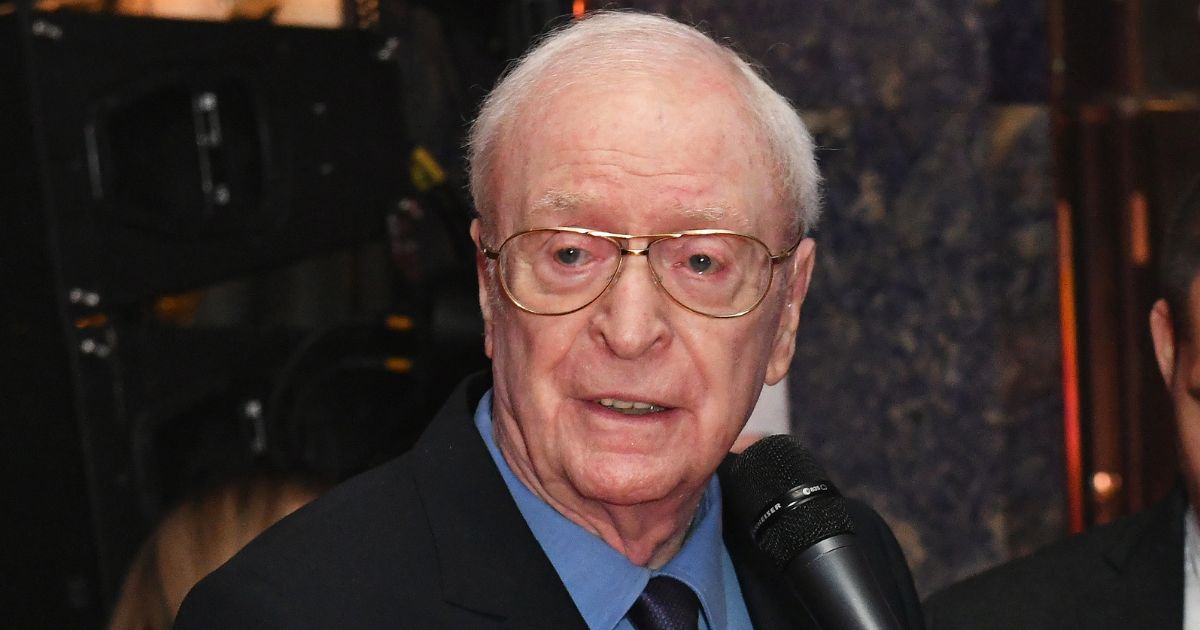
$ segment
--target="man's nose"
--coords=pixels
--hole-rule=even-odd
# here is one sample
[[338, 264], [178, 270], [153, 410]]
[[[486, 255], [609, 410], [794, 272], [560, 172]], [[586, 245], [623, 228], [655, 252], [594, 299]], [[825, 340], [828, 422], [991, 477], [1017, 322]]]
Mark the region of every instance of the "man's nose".
[[616, 356], [623, 359], [635, 359], [666, 345], [670, 340], [671, 332], [666, 311], [674, 306], [655, 281], [645, 256], [633, 255], [625, 258], [617, 276], [604, 294], [599, 299], [591, 323], [592, 332]]

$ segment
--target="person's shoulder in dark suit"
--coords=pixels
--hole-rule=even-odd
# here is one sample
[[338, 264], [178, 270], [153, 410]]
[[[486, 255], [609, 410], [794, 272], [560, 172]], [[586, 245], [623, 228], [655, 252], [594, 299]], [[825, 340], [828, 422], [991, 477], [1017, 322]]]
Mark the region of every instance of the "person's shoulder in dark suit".
[[1051, 544], [1026, 557], [1003, 564], [944, 589], [927, 599], [924, 605], [930, 630], [1050, 629], [1079, 628], [1180, 628], [1182, 623], [1182, 493], [1176, 492], [1169, 498], [1145, 510]]
[[463, 382], [411, 450], [383, 465], [346, 481], [271, 527], [191, 590], [178, 613], [175, 628], [184, 630], [216, 628], [461, 628], [508, 627], [561, 629], [582, 627], [583, 621], [518, 511], [476, 428], [471, 415], [490, 380], [476, 377]]
[[[320, 612], [361, 609], [353, 600], [377, 602], [433, 596], [435, 580], [406, 580], [402, 588], [379, 577], [396, 575], [397, 567], [435, 567], [431, 544], [379, 545], [379, 540], [422, 539], [424, 523], [410, 513], [418, 499], [403, 457], [339, 486], [259, 536], [229, 562], [205, 579], [189, 594], [178, 618], [177, 628], [254, 627], [269, 628], [326, 627]], [[370, 592], [386, 588], [390, 593]]]

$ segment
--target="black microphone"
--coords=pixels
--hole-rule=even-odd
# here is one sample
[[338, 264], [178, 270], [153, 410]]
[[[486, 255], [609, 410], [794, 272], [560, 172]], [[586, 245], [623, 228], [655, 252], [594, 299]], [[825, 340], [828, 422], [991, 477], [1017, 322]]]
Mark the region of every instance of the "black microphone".
[[774, 435], [757, 442], [736, 459], [730, 470], [730, 499], [737, 526], [747, 526], [756, 545], [779, 566], [804, 605], [823, 630], [897, 630], [901, 627], [882, 594], [857, 543], [845, 502], [811, 454], [789, 435]]

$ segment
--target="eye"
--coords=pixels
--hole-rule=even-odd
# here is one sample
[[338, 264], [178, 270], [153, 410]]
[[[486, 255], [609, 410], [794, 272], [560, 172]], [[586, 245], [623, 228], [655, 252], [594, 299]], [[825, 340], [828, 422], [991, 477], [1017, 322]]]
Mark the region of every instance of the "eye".
[[566, 247], [556, 251], [554, 255], [558, 262], [568, 265], [573, 265], [578, 263], [583, 257], [583, 253], [580, 249], [573, 247]]
[[557, 232], [550, 231], [539, 234], [545, 239], [541, 245], [540, 255], [545, 264], [552, 265], [560, 269], [578, 269], [601, 262], [605, 257], [604, 242], [593, 237], [569, 232]]
[[704, 274], [708, 272], [712, 269], [714, 262], [710, 256], [706, 254], [693, 254], [688, 258], [687, 263], [690, 270], [697, 274]]

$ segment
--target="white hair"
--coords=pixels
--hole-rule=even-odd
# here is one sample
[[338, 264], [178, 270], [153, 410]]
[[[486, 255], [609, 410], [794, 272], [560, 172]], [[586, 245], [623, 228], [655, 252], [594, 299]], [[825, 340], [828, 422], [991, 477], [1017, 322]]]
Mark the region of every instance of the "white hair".
[[747, 109], [775, 165], [778, 184], [784, 202], [795, 210], [794, 222], [807, 231], [815, 226], [820, 212], [820, 178], [815, 161], [811, 135], [789, 102], [769, 86], [757, 70], [730, 48], [716, 42], [701, 31], [661, 15], [619, 11], [599, 11], [551, 32], [506, 71], [495, 88], [486, 98], [468, 136], [470, 189], [477, 210], [485, 220], [494, 214], [491, 192], [498, 154], [519, 113], [534, 98], [543, 103], [556, 92], [587, 77], [614, 70], [627, 75], [647, 72], [655, 76], [695, 67], [698, 60], [729, 70]]

